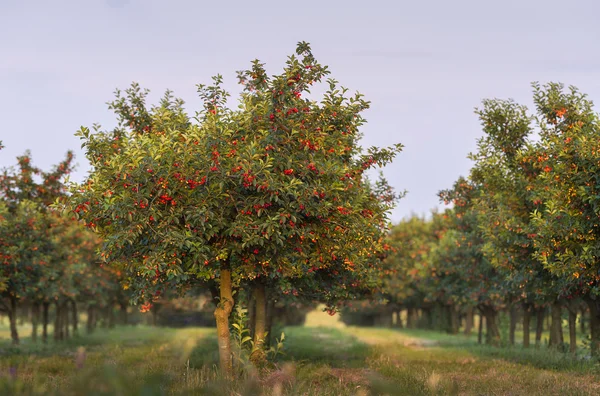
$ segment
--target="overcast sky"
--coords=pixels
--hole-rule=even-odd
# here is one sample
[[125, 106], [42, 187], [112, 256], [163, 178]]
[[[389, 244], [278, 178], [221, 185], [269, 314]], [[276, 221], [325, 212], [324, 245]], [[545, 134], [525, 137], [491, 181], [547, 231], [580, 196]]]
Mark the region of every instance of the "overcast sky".
[[219, 73], [225, 77], [228, 89], [237, 92], [235, 71], [246, 68], [255, 57], [266, 63], [270, 74], [278, 73], [298, 41], [309, 41], [318, 60], [327, 65], [343, 86], [364, 93], [373, 106], [366, 114], [363, 146], [403, 143], [406, 149], [384, 173], [394, 188], [409, 191], [392, 215], [395, 222], [413, 212], [422, 214], [439, 205], [436, 192], [449, 186], [471, 166], [466, 157], [482, 132], [473, 109], [485, 98], [510, 98], [531, 105], [531, 81], [556, 81], [577, 86], [593, 99], [600, 97], [599, 2], [595, 0], [515, 0], [361, 1], [307, 0], [301, 1], [85, 0], [0, 0], [0, 138], [6, 147], [0, 154], [0, 167], [15, 164], [15, 157], [30, 148], [35, 163], [46, 168], [59, 161], [68, 149], [74, 149], [79, 166], [73, 180], [82, 180], [89, 168], [74, 131], [97, 122], [108, 128], [114, 126], [114, 117], [104, 104], [113, 98], [114, 88], [125, 88], [134, 80], [152, 91], [151, 102], [169, 88], [186, 101], [191, 112], [199, 108], [195, 84], [209, 82], [212, 75]]

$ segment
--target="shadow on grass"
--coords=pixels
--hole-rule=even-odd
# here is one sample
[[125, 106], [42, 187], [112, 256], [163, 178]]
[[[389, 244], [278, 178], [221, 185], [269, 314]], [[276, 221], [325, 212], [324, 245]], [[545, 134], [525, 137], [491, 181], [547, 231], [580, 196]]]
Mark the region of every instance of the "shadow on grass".
[[[288, 327], [284, 329], [285, 337], [283, 355], [278, 356], [276, 360], [280, 362], [297, 362], [310, 361], [310, 363], [327, 365], [334, 368], [356, 368], [365, 366], [365, 361], [372, 353], [372, 348], [354, 337], [336, 329], [323, 328]], [[219, 357], [217, 339], [215, 334], [209, 334], [200, 340], [193, 349], [189, 357], [190, 365], [196, 368], [217, 365]]]

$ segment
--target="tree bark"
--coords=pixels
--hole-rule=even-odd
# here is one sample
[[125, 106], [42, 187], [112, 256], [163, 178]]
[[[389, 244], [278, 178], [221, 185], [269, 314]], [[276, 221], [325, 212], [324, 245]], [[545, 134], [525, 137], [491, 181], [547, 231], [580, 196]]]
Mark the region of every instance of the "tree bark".
[[531, 312], [531, 308], [529, 304], [523, 304], [523, 347], [525, 348], [529, 348], [530, 346], [530, 332]]
[[62, 330], [62, 317], [63, 317], [61, 308], [59, 303], [57, 301], [55, 304], [55, 313], [54, 334], [54, 339], [55, 341], [59, 341], [63, 339]]
[[459, 313], [455, 306], [453, 305], [448, 305], [447, 310], [448, 308], [449, 318], [449, 326], [450, 334], [456, 334], [459, 332], [460, 322]]
[[37, 343], [38, 335], [38, 328], [40, 316], [40, 303], [38, 302], [34, 302], [31, 307], [31, 315], [32, 329], [31, 338], [34, 343]]
[[511, 346], [515, 346], [515, 336], [516, 328], [518, 317], [518, 313], [516, 304], [512, 304], [510, 308], [510, 313], [509, 334], [509, 342]]
[[70, 338], [69, 317], [69, 305], [67, 300], [62, 307], [62, 312], [63, 318], [62, 320], [64, 328], [63, 331], [65, 339], [69, 339]]
[[483, 312], [486, 319], [486, 343], [488, 344], [497, 346], [500, 342], [500, 334], [498, 326], [497, 319], [498, 314], [497, 310], [490, 306], [486, 306], [483, 308]]
[[560, 302], [554, 301], [551, 308], [551, 321], [550, 332], [549, 347], [555, 347], [560, 346], [564, 341], [563, 337], [562, 324], [562, 308]]
[[18, 345], [20, 341], [18, 332], [17, 327], [17, 299], [14, 297], [10, 297], [10, 305], [8, 313], [10, 330], [12, 342], [13, 345]]
[[598, 357], [600, 349], [600, 310], [599, 301], [591, 299], [590, 297], [586, 298], [586, 302], [589, 308], [590, 323], [591, 343], [590, 345], [591, 349], [591, 353], [592, 357]]
[[271, 345], [271, 341], [276, 339], [273, 337], [275, 336], [272, 332], [273, 328], [273, 324], [275, 315], [275, 302], [272, 298], [267, 300], [266, 317], [266, 334], [265, 345], [268, 349]]
[[247, 327], [250, 331], [249, 336], [253, 338], [254, 338], [255, 318], [255, 296], [253, 290], [249, 290], [251, 291], [248, 294], [248, 298], [247, 321]]
[[409, 329], [414, 329], [415, 325], [414, 320], [415, 315], [414, 310], [415, 312], [414, 308], [409, 307], [408, 309], [407, 307], [407, 314], [406, 327]]
[[586, 310], [584, 306], [581, 307], [580, 320], [580, 331], [582, 335], [585, 334], [586, 330], [585, 321], [586, 314]]
[[222, 268], [220, 272], [220, 300], [215, 310], [214, 314], [216, 321], [219, 350], [220, 366], [222, 373], [229, 378], [233, 377], [232, 356], [229, 327], [229, 316], [232, 311], [234, 302], [232, 293], [231, 272], [229, 268]]
[[[426, 329], [433, 329], [433, 316], [432, 309], [431, 307], [427, 307], [422, 309], [424, 318], [423, 321]], [[399, 313], [400, 315], [400, 310]]]
[[569, 317], [568, 316], [569, 332], [569, 350], [571, 354], [576, 355], [577, 347], [577, 339], [576, 335], [577, 325], [576, 321], [577, 317], [577, 306], [572, 300], [567, 306], [568, 313]]
[[266, 307], [267, 301], [266, 296], [265, 285], [261, 282], [257, 282], [253, 288], [253, 293], [256, 306], [255, 308], [254, 339], [254, 347], [252, 352], [251, 359], [254, 363], [261, 363], [264, 361], [265, 357], [263, 346], [264, 344], [266, 324]]
[[470, 335], [474, 326], [474, 308], [470, 306], [467, 310], [465, 320], [465, 325], [464, 334], [466, 335]]
[[42, 304], [42, 340], [44, 344], [46, 344], [48, 339], [48, 335], [49, 313], [49, 305], [50, 305], [47, 301]]
[[541, 341], [543, 330], [543, 325], [545, 314], [545, 308], [543, 307], [539, 307], [536, 311], [536, 332], [535, 341], [536, 347], [540, 347]]

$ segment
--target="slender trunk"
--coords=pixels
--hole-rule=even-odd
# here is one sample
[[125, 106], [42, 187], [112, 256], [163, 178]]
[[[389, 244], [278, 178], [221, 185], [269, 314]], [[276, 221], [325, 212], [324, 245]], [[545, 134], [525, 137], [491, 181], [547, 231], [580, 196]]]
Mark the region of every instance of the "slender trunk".
[[411, 307], [407, 308], [407, 315], [406, 326], [408, 329], [412, 329], [415, 327], [414, 318], [414, 308], [409, 308]]
[[48, 339], [48, 335], [49, 313], [49, 305], [51, 305], [47, 302], [44, 302], [42, 306], [42, 336], [42, 340], [44, 344], [46, 344]]
[[490, 306], [486, 306], [483, 311], [486, 319], [486, 343], [488, 344], [497, 346], [500, 342], [500, 334], [498, 326], [497, 319], [498, 314], [497, 310]]
[[516, 304], [512, 304], [510, 308], [510, 313], [509, 334], [509, 342], [511, 346], [515, 346], [515, 336], [516, 328], [518, 317], [518, 313]]
[[455, 306], [453, 305], [448, 305], [449, 319], [449, 326], [450, 334], [456, 334], [459, 332], [460, 322], [459, 313]]
[[580, 331], [582, 335], [585, 334], [586, 330], [585, 321], [586, 313], [586, 309], [583, 307], [581, 307], [580, 320]]
[[536, 312], [536, 332], [535, 341], [536, 347], [539, 347], [541, 343], [542, 336], [543, 330], [543, 325], [545, 313], [545, 308], [543, 307], [539, 307]]
[[482, 313], [479, 314], [478, 334], [478, 344], [482, 344], [483, 333], [483, 329], [484, 317]]
[[63, 324], [64, 328], [63, 332], [66, 340], [70, 337], [69, 318], [69, 306], [68, 302], [69, 301], [65, 302], [63, 308], [62, 307], [63, 315]]
[[276, 339], [273, 337], [275, 336], [272, 332], [274, 319], [275, 315], [275, 301], [269, 298], [267, 302], [266, 313], [266, 334], [265, 345], [267, 349], [271, 346], [271, 341]]
[[229, 268], [222, 268], [220, 272], [220, 300], [215, 310], [214, 315], [216, 320], [218, 341], [219, 349], [220, 367], [224, 375], [230, 378], [233, 376], [232, 361], [232, 356], [229, 327], [229, 316], [232, 311], [234, 301], [232, 293], [231, 272]]
[[34, 343], [37, 343], [38, 333], [38, 328], [40, 316], [40, 303], [38, 302], [34, 302], [31, 307], [31, 315], [32, 329], [31, 338]]
[[259, 282], [254, 285], [253, 291], [255, 303], [256, 304], [255, 311], [254, 336], [254, 349], [251, 358], [254, 363], [261, 363], [264, 361], [265, 357], [263, 346], [264, 344], [266, 324], [266, 303], [267, 305], [265, 286], [262, 282]]
[[569, 350], [571, 354], [576, 355], [577, 347], [577, 338], [576, 334], [577, 326], [576, 319], [577, 321], [577, 308], [575, 303], [571, 302], [567, 305], [568, 315], [570, 316], [568, 317], [569, 331]]
[[10, 297], [10, 308], [8, 313], [10, 325], [10, 330], [12, 342], [15, 346], [19, 344], [19, 336], [17, 328], [17, 299], [14, 297]]
[[71, 300], [72, 310], [72, 320], [73, 332], [73, 336], [77, 336], [78, 334], [78, 323], [79, 319], [78, 314], [77, 304], [75, 300]]
[[60, 306], [58, 302], [56, 302], [55, 305], [55, 313], [54, 334], [54, 339], [55, 341], [59, 341], [63, 339], [63, 337], [61, 333], [62, 331], [62, 311]]
[[474, 326], [474, 308], [470, 306], [467, 310], [465, 320], [465, 325], [464, 334], [466, 335], [470, 335]]
[[523, 304], [523, 347], [525, 348], [529, 348], [530, 344], [530, 331], [531, 311], [531, 307], [527, 304]]
[[[433, 329], [433, 318], [432, 309], [429, 307], [425, 308], [423, 308], [423, 317], [424, 317], [423, 321], [426, 329]], [[400, 310], [399, 313], [400, 315]]]
[[249, 335], [250, 337], [254, 338], [255, 318], [255, 299], [254, 292], [251, 290], [248, 294], [248, 299], [247, 322], [247, 326], [250, 332]]
[[591, 342], [590, 344], [592, 357], [598, 357], [600, 349], [600, 309], [599, 302], [588, 297], [586, 298], [586, 302], [589, 308]]
[[561, 305], [559, 301], [555, 301], [552, 305], [551, 310], [551, 324], [550, 333], [549, 346], [554, 347], [560, 346], [564, 342], [563, 338], [562, 323], [562, 309]]

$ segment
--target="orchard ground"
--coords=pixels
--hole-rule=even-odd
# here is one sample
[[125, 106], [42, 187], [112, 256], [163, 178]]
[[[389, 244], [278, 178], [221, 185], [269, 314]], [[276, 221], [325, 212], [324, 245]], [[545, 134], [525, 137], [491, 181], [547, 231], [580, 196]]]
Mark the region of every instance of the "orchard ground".
[[227, 395], [419, 395], [447, 394], [474, 395], [600, 395], [600, 368], [598, 364], [546, 349], [498, 348], [477, 345], [476, 336], [452, 335], [428, 331], [346, 327], [337, 318], [318, 311], [309, 314], [305, 326], [285, 328], [285, 355], [280, 357], [275, 366], [258, 377], [251, 375], [232, 384], [225, 383], [218, 376], [216, 367], [218, 356], [215, 330], [210, 328], [194, 328], [176, 329], [141, 326], [120, 327], [110, 330], [98, 329], [95, 334], [71, 339], [61, 344], [34, 345], [26, 337], [20, 347], [11, 347], [7, 325], [0, 326], [0, 395], [120, 395], [198, 394]]

